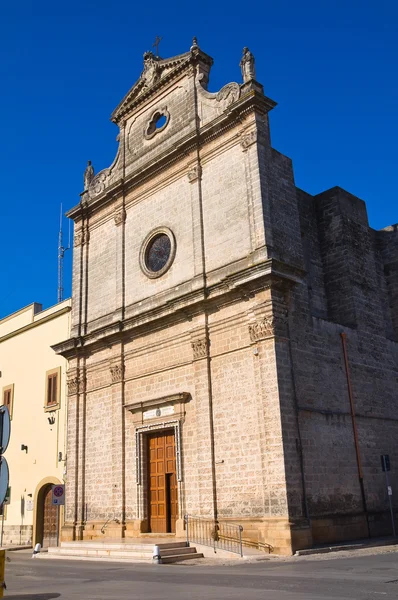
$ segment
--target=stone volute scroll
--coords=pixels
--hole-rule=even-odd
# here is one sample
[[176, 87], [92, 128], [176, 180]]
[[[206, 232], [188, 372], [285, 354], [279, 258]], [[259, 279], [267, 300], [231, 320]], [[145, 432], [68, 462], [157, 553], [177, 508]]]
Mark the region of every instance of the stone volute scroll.
[[94, 169], [90, 160], [88, 160], [87, 166], [84, 173], [84, 191], [88, 190], [90, 184], [94, 177]]
[[243, 81], [245, 83], [255, 79], [256, 74], [255, 71], [255, 61], [253, 55], [247, 47], [243, 47], [243, 54], [240, 63]]

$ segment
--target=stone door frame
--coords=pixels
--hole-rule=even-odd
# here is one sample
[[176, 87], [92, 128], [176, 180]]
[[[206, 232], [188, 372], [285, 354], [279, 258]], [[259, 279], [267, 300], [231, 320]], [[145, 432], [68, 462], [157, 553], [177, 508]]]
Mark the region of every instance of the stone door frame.
[[[182, 426], [185, 419], [185, 402], [189, 401], [191, 397], [187, 392], [180, 393], [126, 405], [125, 408], [132, 413], [135, 437], [136, 483], [136, 494], [137, 518], [142, 522], [148, 520], [147, 483], [146, 469], [147, 457], [146, 443], [148, 434], [172, 429], [175, 437], [176, 467], [176, 474], [178, 489], [178, 510], [176, 530], [183, 527], [184, 503], [185, 496], [184, 491], [182, 457]], [[167, 418], [162, 415], [166, 408]]]

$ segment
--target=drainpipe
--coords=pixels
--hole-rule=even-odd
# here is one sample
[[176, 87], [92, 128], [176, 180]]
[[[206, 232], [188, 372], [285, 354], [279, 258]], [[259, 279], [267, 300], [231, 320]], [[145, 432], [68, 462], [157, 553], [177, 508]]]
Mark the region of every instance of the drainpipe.
[[353, 432], [358, 472], [358, 476], [361, 492], [363, 507], [366, 518], [368, 533], [368, 537], [371, 537], [368, 512], [367, 508], [363, 477], [363, 472], [361, 459], [359, 445], [354, 403], [350, 374], [346, 342], [346, 332], [340, 333], [342, 343], [343, 351], [348, 392]]

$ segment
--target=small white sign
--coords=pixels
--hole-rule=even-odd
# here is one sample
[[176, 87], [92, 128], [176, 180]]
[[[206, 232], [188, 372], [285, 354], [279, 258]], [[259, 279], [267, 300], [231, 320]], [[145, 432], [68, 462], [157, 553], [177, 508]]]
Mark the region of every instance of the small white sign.
[[148, 410], [143, 412], [143, 420], [162, 417], [174, 414], [174, 405], [167, 405], [165, 406], [159, 407], [155, 409]]
[[388, 495], [391, 496], [392, 496], [392, 488], [391, 486], [387, 486]]
[[33, 511], [34, 507], [34, 504], [32, 499], [28, 499], [27, 501], [26, 499], [25, 509], [28, 511]]

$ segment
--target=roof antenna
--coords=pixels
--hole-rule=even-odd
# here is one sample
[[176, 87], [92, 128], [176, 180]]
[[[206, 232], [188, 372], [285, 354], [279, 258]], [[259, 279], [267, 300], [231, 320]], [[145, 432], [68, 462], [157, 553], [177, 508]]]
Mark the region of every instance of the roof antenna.
[[59, 303], [63, 301], [64, 290], [63, 285], [63, 271], [64, 253], [70, 249], [70, 220], [69, 222], [68, 247], [63, 246], [62, 218], [62, 202], [60, 208], [60, 226], [58, 240], [58, 291], [57, 302]]

